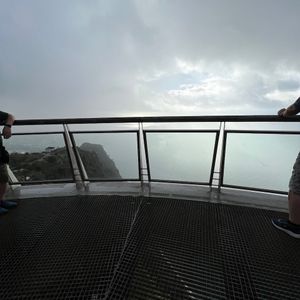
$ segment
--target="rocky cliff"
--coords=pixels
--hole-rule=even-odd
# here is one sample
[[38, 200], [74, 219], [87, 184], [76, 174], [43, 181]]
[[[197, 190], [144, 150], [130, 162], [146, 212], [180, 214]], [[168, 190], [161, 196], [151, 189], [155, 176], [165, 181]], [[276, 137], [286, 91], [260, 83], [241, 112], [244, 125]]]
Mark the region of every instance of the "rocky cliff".
[[84, 143], [78, 149], [82, 160], [88, 174], [89, 178], [113, 179], [121, 179], [121, 176], [113, 160], [109, 156], [104, 149], [102, 145], [98, 144]]
[[[10, 153], [10, 167], [13, 172], [19, 181], [36, 181], [64, 179], [72, 179], [73, 177], [70, 165], [70, 161], [65, 148], [58, 148], [48, 147], [45, 151], [34, 153]], [[77, 148], [88, 175], [92, 179], [121, 179], [119, 171], [116, 167], [114, 162], [108, 155], [102, 146], [97, 144], [84, 143], [84, 144]]]

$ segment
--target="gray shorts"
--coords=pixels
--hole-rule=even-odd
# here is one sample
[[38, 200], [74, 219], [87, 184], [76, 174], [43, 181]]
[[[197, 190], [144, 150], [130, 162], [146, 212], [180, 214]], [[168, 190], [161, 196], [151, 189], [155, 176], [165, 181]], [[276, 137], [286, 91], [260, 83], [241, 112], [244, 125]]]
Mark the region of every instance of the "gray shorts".
[[296, 194], [299, 194], [300, 196], [300, 151], [299, 153], [294, 164], [292, 173], [289, 184], [289, 190]]
[[9, 180], [7, 166], [6, 164], [0, 164], [0, 183], [7, 183]]

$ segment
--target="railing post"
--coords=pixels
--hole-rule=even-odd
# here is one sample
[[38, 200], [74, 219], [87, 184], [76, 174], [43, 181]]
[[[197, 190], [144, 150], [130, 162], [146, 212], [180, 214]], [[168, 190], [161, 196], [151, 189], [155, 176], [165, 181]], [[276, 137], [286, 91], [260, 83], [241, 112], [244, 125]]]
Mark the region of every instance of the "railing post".
[[[145, 188], [148, 187], [149, 189], [149, 174], [147, 165], [147, 161], [145, 157], [144, 137], [143, 124], [142, 122], [139, 122], [139, 136], [138, 140], [139, 144], [139, 148], [138, 146], [139, 151], [138, 156], [139, 154], [139, 172], [141, 183], [141, 187], [142, 193], [144, 196], [145, 190]], [[146, 176], [146, 181], [145, 179]]]
[[85, 167], [83, 163], [79, 152], [77, 147], [73, 136], [70, 132], [68, 125], [66, 125], [67, 127], [70, 138], [75, 155], [76, 157], [77, 155], [77, 159], [79, 166], [78, 164], [79, 169], [81, 172], [83, 182], [84, 186], [84, 187], [87, 191], [89, 188], [89, 180], [88, 175], [86, 171]]
[[75, 152], [70, 136], [69, 131], [67, 124], [63, 124], [63, 125], [65, 136], [67, 150], [69, 154], [71, 162], [71, 166], [73, 171], [74, 177], [75, 182], [77, 190], [82, 190], [84, 187], [84, 181], [81, 176], [80, 170], [76, 159]]
[[14, 174], [10, 168], [8, 164], [7, 166], [7, 169], [9, 177], [9, 181], [13, 184], [9, 184], [9, 188], [13, 194], [14, 197], [18, 197], [18, 194], [19, 196], [21, 186], [22, 186], [19, 181]]
[[224, 138], [225, 122], [220, 122], [219, 130], [218, 135], [217, 148], [215, 156], [214, 154], [213, 169], [214, 167], [213, 172], [211, 180], [210, 191], [216, 191], [219, 196], [221, 189], [223, 174], [223, 165], [224, 145]]
[[[221, 191], [221, 187], [223, 182], [224, 170], [225, 154], [226, 142], [225, 131], [226, 123], [225, 121], [223, 122], [222, 121], [221, 123], [220, 132], [221, 140], [220, 138], [221, 144], [220, 162], [219, 167], [219, 173], [218, 190], [219, 195]], [[223, 125], [222, 127], [222, 123], [223, 123]]]

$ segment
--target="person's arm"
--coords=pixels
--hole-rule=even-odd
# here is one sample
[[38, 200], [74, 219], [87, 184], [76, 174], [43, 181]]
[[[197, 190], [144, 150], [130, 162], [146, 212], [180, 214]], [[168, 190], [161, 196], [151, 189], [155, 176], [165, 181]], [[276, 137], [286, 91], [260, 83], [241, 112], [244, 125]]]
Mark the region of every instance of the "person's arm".
[[12, 134], [12, 132], [11, 128], [15, 120], [15, 118], [12, 114], [8, 114], [8, 116], [4, 124], [4, 127], [2, 133], [3, 137], [6, 139], [10, 138]]
[[286, 117], [293, 116], [299, 113], [300, 111], [300, 96], [293, 104], [286, 108], [283, 108], [278, 111], [278, 115], [282, 117]]

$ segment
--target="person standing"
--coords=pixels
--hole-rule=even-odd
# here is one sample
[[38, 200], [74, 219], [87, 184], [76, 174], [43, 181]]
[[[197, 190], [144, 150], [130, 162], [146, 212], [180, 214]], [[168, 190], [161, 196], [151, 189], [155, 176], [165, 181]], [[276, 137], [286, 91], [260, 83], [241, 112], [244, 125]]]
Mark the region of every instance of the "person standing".
[[17, 206], [17, 203], [12, 201], [4, 201], [4, 196], [6, 192], [9, 179], [8, 174], [7, 165], [8, 161], [8, 154], [3, 146], [3, 143], [2, 138], [7, 139], [11, 137], [12, 133], [11, 128], [15, 120], [15, 117], [11, 114], [1, 111], [0, 112], [0, 124], [4, 126], [2, 131], [2, 136], [1, 135], [0, 138], [0, 171], [0, 215], [4, 214], [4, 213], [8, 212], [8, 209], [13, 208]]
[[[291, 236], [295, 238], [300, 238], [300, 151], [295, 162], [290, 180], [289, 185], [288, 201], [289, 215], [288, 219], [273, 219], [272, 223], [276, 228], [281, 230], [285, 232]], [[283, 108], [278, 111], [278, 115], [285, 118], [285, 117], [294, 116], [300, 112], [300, 96], [293, 104], [286, 108]]]

